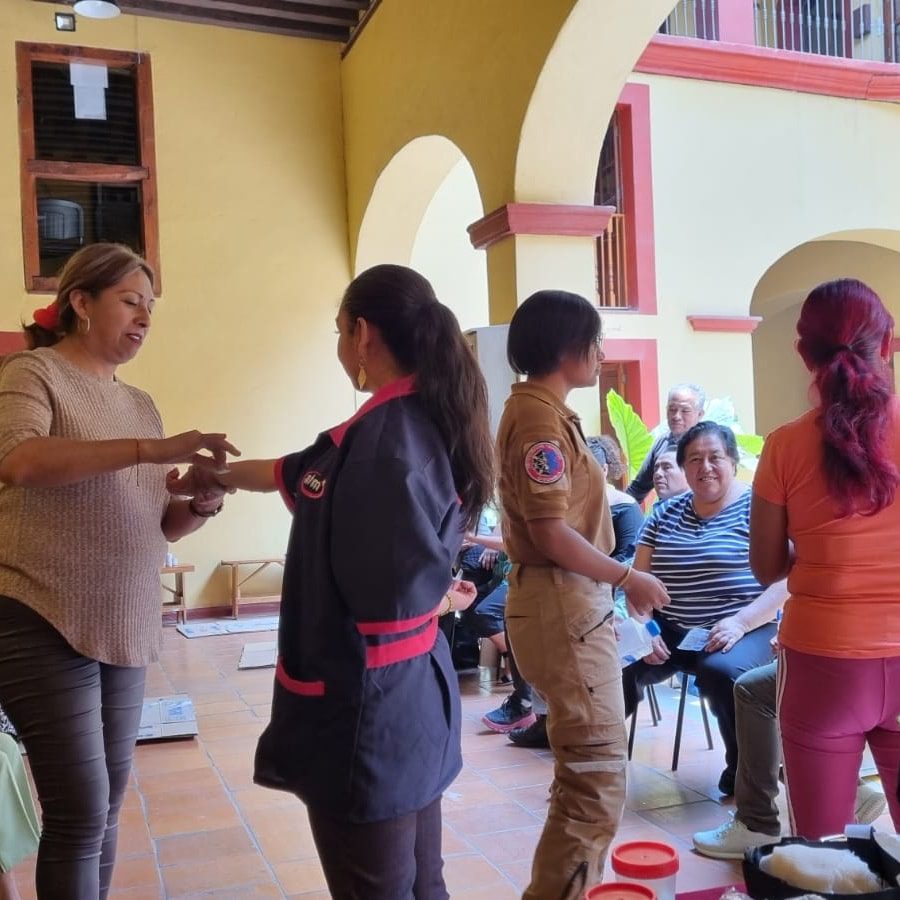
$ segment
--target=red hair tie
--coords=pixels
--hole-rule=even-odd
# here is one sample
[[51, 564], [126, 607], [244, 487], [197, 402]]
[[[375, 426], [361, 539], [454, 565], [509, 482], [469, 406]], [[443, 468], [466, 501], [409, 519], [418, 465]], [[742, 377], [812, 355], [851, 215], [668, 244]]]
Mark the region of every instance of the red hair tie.
[[59, 307], [57, 302], [55, 300], [49, 305], [34, 311], [33, 316], [34, 322], [42, 328], [48, 331], [56, 331], [59, 327], [60, 322], [59, 315]]

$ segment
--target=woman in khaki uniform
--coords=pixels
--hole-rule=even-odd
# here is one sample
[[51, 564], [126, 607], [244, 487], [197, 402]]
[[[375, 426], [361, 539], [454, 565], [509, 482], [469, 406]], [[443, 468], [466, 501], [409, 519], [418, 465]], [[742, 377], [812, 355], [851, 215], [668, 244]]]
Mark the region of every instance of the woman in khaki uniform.
[[602, 471], [586, 444], [578, 416], [564, 404], [571, 389], [596, 385], [603, 357], [600, 314], [584, 297], [560, 291], [540, 291], [526, 300], [511, 319], [507, 352], [511, 368], [528, 379], [513, 386], [499, 426], [498, 445], [504, 541], [513, 564], [506, 613], [510, 641], [522, 674], [548, 701], [548, 735], [556, 762], [548, 818], [534, 858], [531, 882], [523, 896], [527, 900], [564, 900], [582, 896], [585, 886], [600, 883], [607, 852], [621, 817], [625, 793], [626, 743], [620, 667], [613, 628], [613, 608], [610, 585], [622, 586], [636, 610], [660, 609], [669, 601], [664, 587], [656, 578], [610, 558], [615, 541]]

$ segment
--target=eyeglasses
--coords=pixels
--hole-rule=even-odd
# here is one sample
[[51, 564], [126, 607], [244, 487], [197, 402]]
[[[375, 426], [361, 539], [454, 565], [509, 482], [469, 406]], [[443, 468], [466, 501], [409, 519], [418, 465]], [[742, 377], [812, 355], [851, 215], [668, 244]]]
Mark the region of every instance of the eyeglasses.
[[594, 339], [594, 343], [598, 351], [601, 351], [603, 346], [604, 340], [604, 335], [597, 335]]

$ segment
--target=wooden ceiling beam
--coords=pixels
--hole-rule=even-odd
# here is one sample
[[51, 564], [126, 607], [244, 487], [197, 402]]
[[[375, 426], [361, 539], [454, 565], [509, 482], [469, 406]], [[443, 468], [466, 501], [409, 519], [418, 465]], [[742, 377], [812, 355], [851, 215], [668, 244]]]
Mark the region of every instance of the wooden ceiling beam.
[[[369, 10], [373, 0], [117, 0], [122, 12], [127, 14], [233, 28], [298, 37], [341, 42], [346, 42], [360, 21], [360, 11]], [[63, 2], [71, 6], [74, 0], [32, 0], [36, 2], [58, 5]]]
[[[288, 0], [155, 0], [160, 6], [196, 9], [197, 14], [218, 17], [220, 13], [235, 13], [256, 17], [266, 17], [281, 18], [292, 21], [351, 27], [357, 23], [360, 14], [357, 10], [340, 8], [331, 10], [326, 7], [305, 2], [301, 3], [293, 3]], [[122, 0], [121, 5], [124, 10], [129, 7], [134, 10], [148, 6], [145, 0]]]

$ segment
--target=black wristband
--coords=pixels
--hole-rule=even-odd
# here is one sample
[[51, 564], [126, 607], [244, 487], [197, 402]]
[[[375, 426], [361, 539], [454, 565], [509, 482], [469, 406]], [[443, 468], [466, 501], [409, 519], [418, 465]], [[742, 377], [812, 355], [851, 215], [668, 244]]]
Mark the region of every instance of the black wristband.
[[198, 510], [194, 502], [194, 497], [189, 500], [188, 506], [189, 510], [194, 517], [205, 519], [213, 517], [217, 515], [223, 510], [224, 502], [220, 503], [218, 507], [211, 511], [205, 512]]

